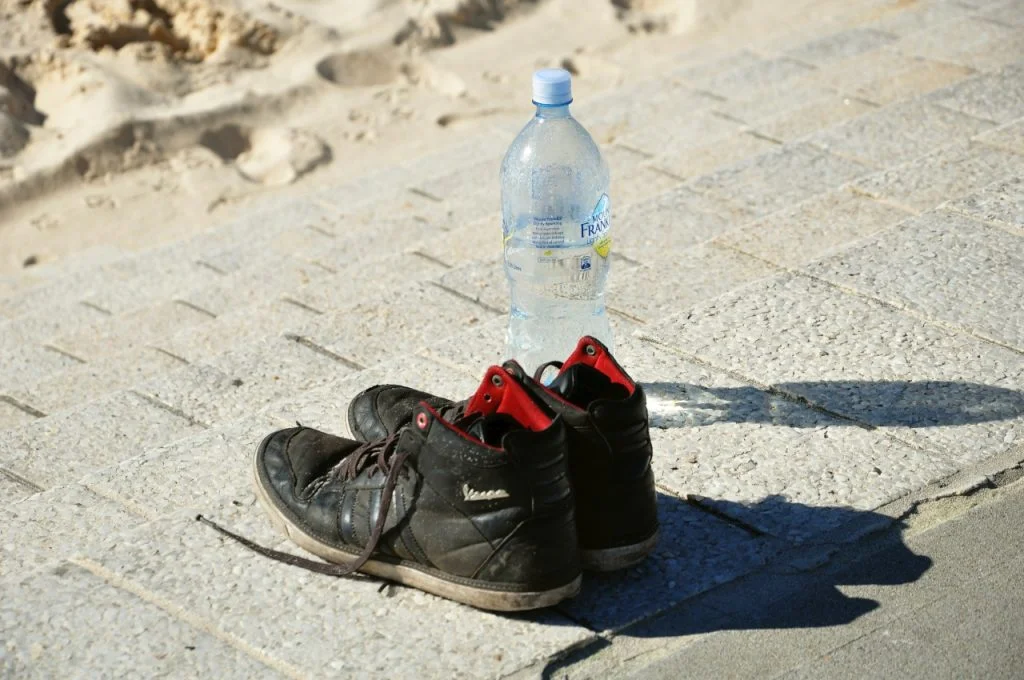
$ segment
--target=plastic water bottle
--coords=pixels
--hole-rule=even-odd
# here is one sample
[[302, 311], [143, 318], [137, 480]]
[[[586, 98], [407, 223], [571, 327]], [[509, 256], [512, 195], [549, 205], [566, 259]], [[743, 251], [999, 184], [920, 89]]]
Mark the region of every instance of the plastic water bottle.
[[612, 335], [605, 307], [605, 289], [610, 267], [610, 234], [609, 171], [596, 143], [582, 126], [570, 115], [571, 75], [563, 69], [543, 69], [533, 75], [533, 100], [537, 113], [515, 139], [506, 154], [501, 169], [504, 257], [504, 267], [510, 286], [510, 315], [507, 336], [507, 357], [516, 359], [530, 371], [546, 361], [566, 359], [583, 335], [593, 335], [612, 349]]

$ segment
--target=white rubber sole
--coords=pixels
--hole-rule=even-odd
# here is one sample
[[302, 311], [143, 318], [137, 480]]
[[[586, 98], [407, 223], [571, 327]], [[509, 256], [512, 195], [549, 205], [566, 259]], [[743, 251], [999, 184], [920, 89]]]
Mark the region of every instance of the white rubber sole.
[[656, 548], [659, 538], [659, 532], [655, 532], [650, 538], [638, 543], [609, 549], [595, 550], [580, 550], [581, 564], [585, 570], [604, 572], [615, 571], [631, 567], [643, 561]]
[[[386, 562], [371, 559], [360, 568], [360, 572], [408, 586], [442, 597], [478, 608], [495, 611], [525, 611], [549, 607], [576, 596], [580, 592], [583, 575], [578, 575], [574, 580], [562, 586], [550, 590], [525, 592], [502, 591], [487, 587], [480, 587], [452, 581], [419, 568], [398, 563]], [[256, 494], [274, 526], [284, 535], [305, 550], [329, 562], [344, 565], [355, 561], [357, 556], [323, 543], [293, 524], [289, 520], [269, 497], [259, 481], [256, 453], [254, 457], [253, 480]]]

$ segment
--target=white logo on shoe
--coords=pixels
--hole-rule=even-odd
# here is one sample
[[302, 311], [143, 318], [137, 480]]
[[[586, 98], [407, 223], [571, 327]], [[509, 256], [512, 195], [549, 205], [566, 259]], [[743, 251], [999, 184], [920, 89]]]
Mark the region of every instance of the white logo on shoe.
[[464, 484], [462, 490], [465, 501], [479, 501], [503, 499], [509, 497], [509, 493], [502, 489], [479, 491], [472, 489], [468, 484]]

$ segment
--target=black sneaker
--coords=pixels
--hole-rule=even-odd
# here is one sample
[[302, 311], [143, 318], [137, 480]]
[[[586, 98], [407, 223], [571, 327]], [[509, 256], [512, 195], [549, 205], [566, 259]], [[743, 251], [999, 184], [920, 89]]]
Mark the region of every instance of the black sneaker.
[[[504, 369], [539, 403], [561, 416], [569, 427], [569, 467], [577, 505], [577, 523], [583, 568], [608, 572], [640, 563], [657, 546], [658, 524], [648, 416], [643, 388], [632, 380], [600, 341], [585, 336], [565, 363], [552, 362], [539, 368], [533, 379], [514, 361], [505, 362]], [[455, 402], [403, 386], [383, 385], [366, 389], [351, 402], [348, 414], [349, 426], [355, 439], [370, 440], [391, 435], [410, 424], [417, 404], [424, 400], [447, 417], [456, 419], [466, 412], [468, 402]], [[538, 378], [552, 364], [561, 370], [546, 388]]]
[[426, 403], [410, 409], [410, 426], [385, 439], [366, 444], [301, 427], [274, 432], [261, 443], [253, 460], [256, 491], [274, 524], [293, 542], [333, 564], [307, 560], [264, 548], [214, 526], [263, 554], [324, 573], [344, 576], [357, 571], [393, 581], [483, 609], [506, 611], [527, 610], [550, 606], [579, 593], [581, 581], [573, 497], [565, 454], [567, 430], [561, 419], [535, 403], [503, 369], [493, 366], [470, 404], [456, 421], [447, 421]]

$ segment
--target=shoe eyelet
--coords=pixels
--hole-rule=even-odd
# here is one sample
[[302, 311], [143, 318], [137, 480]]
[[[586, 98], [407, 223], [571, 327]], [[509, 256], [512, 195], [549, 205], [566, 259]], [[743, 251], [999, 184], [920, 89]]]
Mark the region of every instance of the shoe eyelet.
[[585, 353], [590, 356], [594, 356], [598, 353], [596, 349], [593, 345], [587, 344], [584, 349]]
[[501, 387], [503, 384], [503, 379], [498, 375], [492, 375], [491, 380], [492, 383], [496, 386]]
[[484, 396], [484, 400], [487, 402], [491, 402], [493, 398], [492, 397], [489, 393], [485, 393]]
[[428, 423], [428, 419], [426, 413], [421, 412], [416, 415], [416, 423], [418, 428], [422, 430], [426, 430]]

